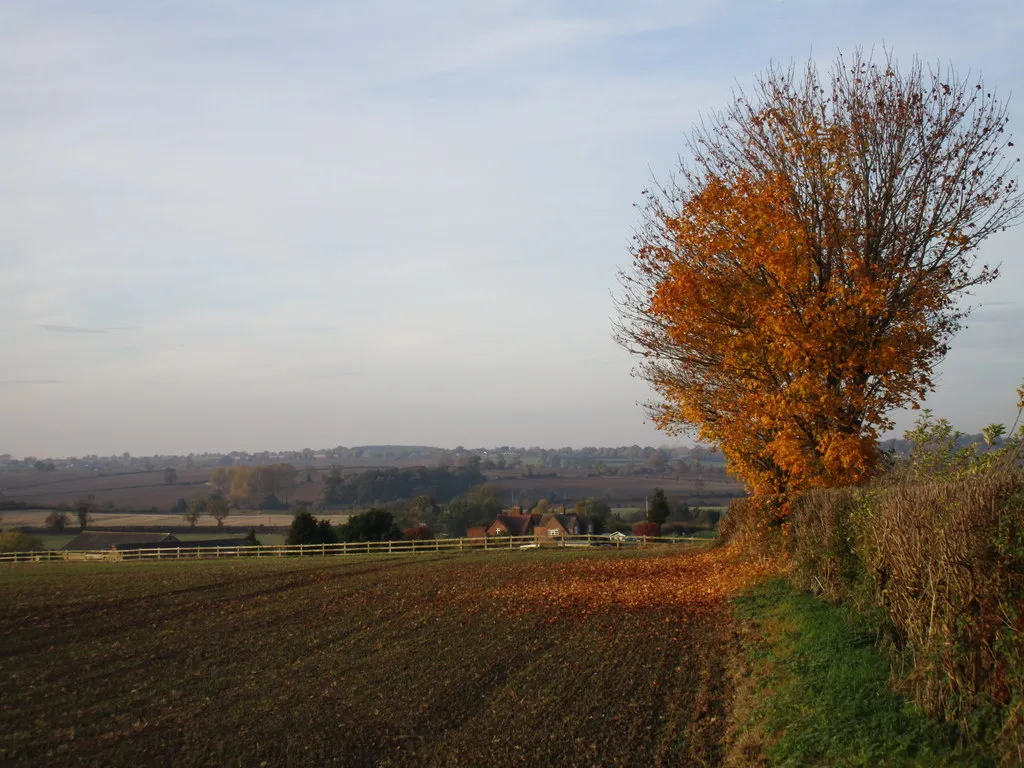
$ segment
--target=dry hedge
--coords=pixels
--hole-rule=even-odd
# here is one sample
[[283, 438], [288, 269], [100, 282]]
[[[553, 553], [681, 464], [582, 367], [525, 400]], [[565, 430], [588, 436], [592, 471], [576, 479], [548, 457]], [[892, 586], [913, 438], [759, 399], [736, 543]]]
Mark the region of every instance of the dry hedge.
[[[862, 489], [820, 490], [806, 493], [794, 502], [790, 546], [794, 581], [833, 600], [850, 599], [878, 617], [892, 657], [894, 684], [908, 693], [928, 712], [957, 724], [977, 738], [1000, 738], [1006, 764], [1024, 765], [1024, 475], [1018, 472], [922, 483], [899, 483]], [[1000, 734], [985, 731], [998, 722]]]

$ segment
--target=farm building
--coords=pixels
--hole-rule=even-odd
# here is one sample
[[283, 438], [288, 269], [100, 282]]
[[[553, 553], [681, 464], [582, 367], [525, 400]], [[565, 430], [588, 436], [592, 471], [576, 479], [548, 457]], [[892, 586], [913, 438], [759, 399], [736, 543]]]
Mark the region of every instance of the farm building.
[[62, 547], [63, 550], [73, 551], [102, 550], [114, 549], [121, 550], [131, 550], [164, 547], [181, 546], [181, 542], [171, 533], [148, 532], [84, 531]]
[[225, 538], [181, 541], [171, 533], [142, 532], [84, 531], [66, 544], [62, 549], [70, 551], [88, 551], [116, 549], [120, 551], [143, 549], [166, 548], [174, 547], [183, 549], [215, 547], [238, 547], [249, 546], [254, 543], [248, 538]]
[[173, 546], [180, 546], [181, 548], [208, 547], [237, 547], [250, 546], [254, 545], [252, 540], [247, 538], [224, 538], [220, 539], [196, 540], [183, 541]]

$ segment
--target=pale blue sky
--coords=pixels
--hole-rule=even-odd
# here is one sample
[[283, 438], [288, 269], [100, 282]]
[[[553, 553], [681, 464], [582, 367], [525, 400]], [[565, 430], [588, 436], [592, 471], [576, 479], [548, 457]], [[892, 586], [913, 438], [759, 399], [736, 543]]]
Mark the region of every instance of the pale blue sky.
[[[11, 2], [0, 3], [0, 361], [0, 453], [62, 455], [276, 449], [373, 443], [594, 445], [664, 442], [636, 404], [648, 391], [629, 376], [631, 361], [609, 338], [616, 267], [624, 266], [639, 193], [651, 178], [671, 172], [685, 132], [701, 112], [717, 109], [772, 60], [831, 59], [837, 50], [887, 45], [905, 62], [915, 54], [978, 73], [1011, 99], [1011, 127], [1024, 121], [1024, 14], [1012, 2], [629, 2], [210, 2]], [[975, 298], [985, 306], [955, 343], [929, 405], [967, 430], [1012, 418], [1013, 390], [1024, 373], [1022, 232], [1018, 230], [987, 242], [982, 258], [1004, 264], [1004, 277]]]

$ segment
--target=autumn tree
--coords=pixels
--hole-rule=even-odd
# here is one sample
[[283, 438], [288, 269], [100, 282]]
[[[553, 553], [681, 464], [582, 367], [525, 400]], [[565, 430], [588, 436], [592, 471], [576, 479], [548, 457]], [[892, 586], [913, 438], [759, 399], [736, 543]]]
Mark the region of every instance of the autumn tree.
[[230, 468], [227, 479], [228, 483], [229, 493], [231, 500], [237, 503], [247, 502], [255, 489], [254, 474], [254, 468], [247, 466], [236, 466]]
[[738, 93], [723, 113], [710, 116], [688, 136], [689, 162], [667, 183], [644, 193], [641, 221], [631, 246], [632, 268], [621, 273], [617, 340], [642, 359], [635, 370], [660, 396], [648, 406], [656, 426], [674, 435], [685, 430], [722, 449], [730, 468], [755, 494], [777, 499], [796, 489], [862, 482], [876, 469], [878, 435], [892, 426], [892, 409], [915, 406], [933, 387], [934, 370], [970, 311], [959, 301], [968, 290], [995, 279], [998, 269], [976, 263], [980, 243], [1020, 218], [1023, 202], [1013, 170], [1005, 106], [980, 82], [967, 82], [951, 71], [927, 70], [917, 61], [903, 74], [889, 53], [880, 62], [858, 51], [849, 60], [839, 56], [824, 76], [812, 61], [802, 70], [771, 66], [748, 94]]
[[227, 494], [230, 490], [230, 479], [227, 467], [217, 467], [212, 471], [210, 483], [223, 494]]
[[262, 500], [271, 497], [283, 504], [287, 503], [289, 490], [294, 486], [298, 477], [298, 471], [292, 464], [282, 464], [232, 467], [221, 475], [221, 467], [214, 471], [211, 481], [222, 493], [228, 493], [234, 503], [258, 503]]

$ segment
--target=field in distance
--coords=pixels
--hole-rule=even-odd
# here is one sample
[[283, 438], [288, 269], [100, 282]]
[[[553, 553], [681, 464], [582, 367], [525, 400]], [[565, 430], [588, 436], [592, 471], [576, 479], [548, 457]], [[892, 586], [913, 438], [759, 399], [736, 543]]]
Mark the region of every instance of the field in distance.
[[[286, 529], [293, 521], [293, 514], [288, 511], [233, 510], [224, 523], [232, 533], [226, 533], [209, 517], [201, 518], [192, 530], [202, 539], [237, 537], [250, 528], [256, 529], [258, 535], [263, 527], [270, 529]], [[171, 529], [180, 538], [179, 530], [186, 525], [181, 515], [162, 513], [102, 512], [90, 513], [90, 529], [141, 530], [161, 531]], [[51, 514], [51, 510], [15, 510], [2, 512], [0, 527], [21, 528], [37, 531], [45, 530], [47, 516]], [[333, 525], [342, 524], [349, 518], [349, 512], [329, 512], [318, 514], [318, 518], [328, 519]], [[78, 533], [77, 519], [73, 511], [68, 513], [70, 522], [66, 532]]]
[[[210, 492], [210, 471], [179, 472], [174, 483], [165, 483], [163, 471], [139, 472], [99, 475], [87, 470], [64, 469], [45, 473], [21, 469], [0, 471], [0, 500], [21, 501], [33, 506], [50, 507], [56, 504], [70, 504], [91, 495], [99, 506], [108, 502], [121, 509], [146, 509], [169, 510], [179, 499]], [[559, 503], [594, 497], [604, 499], [613, 507], [641, 505], [655, 487], [662, 487], [668, 494], [695, 506], [725, 506], [730, 499], [745, 495], [741, 485], [720, 470], [702, 475], [669, 473], [647, 476], [598, 476], [578, 470], [561, 470], [533, 476], [506, 470], [485, 472], [486, 481], [500, 485], [505, 491], [507, 503], [525, 496], [535, 500], [546, 498]], [[313, 503], [322, 498], [324, 469], [300, 473], [300, 483], [288, 489], [286, 501]], [[365, 471], [360, 468], [348, 472]]]
[[685, 765], [718, 763], [723, 735], [723, 628], [727, 595], [760, 576], [749, 563], [724, 561], [720, 549], [677, 554], [544, 551], [413, 557], [102, 564], [49, 564], [6, 566], [0, 574], [0, 637], [6, 674], [0, 679], [5, 725], [0, 734], [0, 763], [7, 765], [136, 765], [156, 763], [242, 765]]

